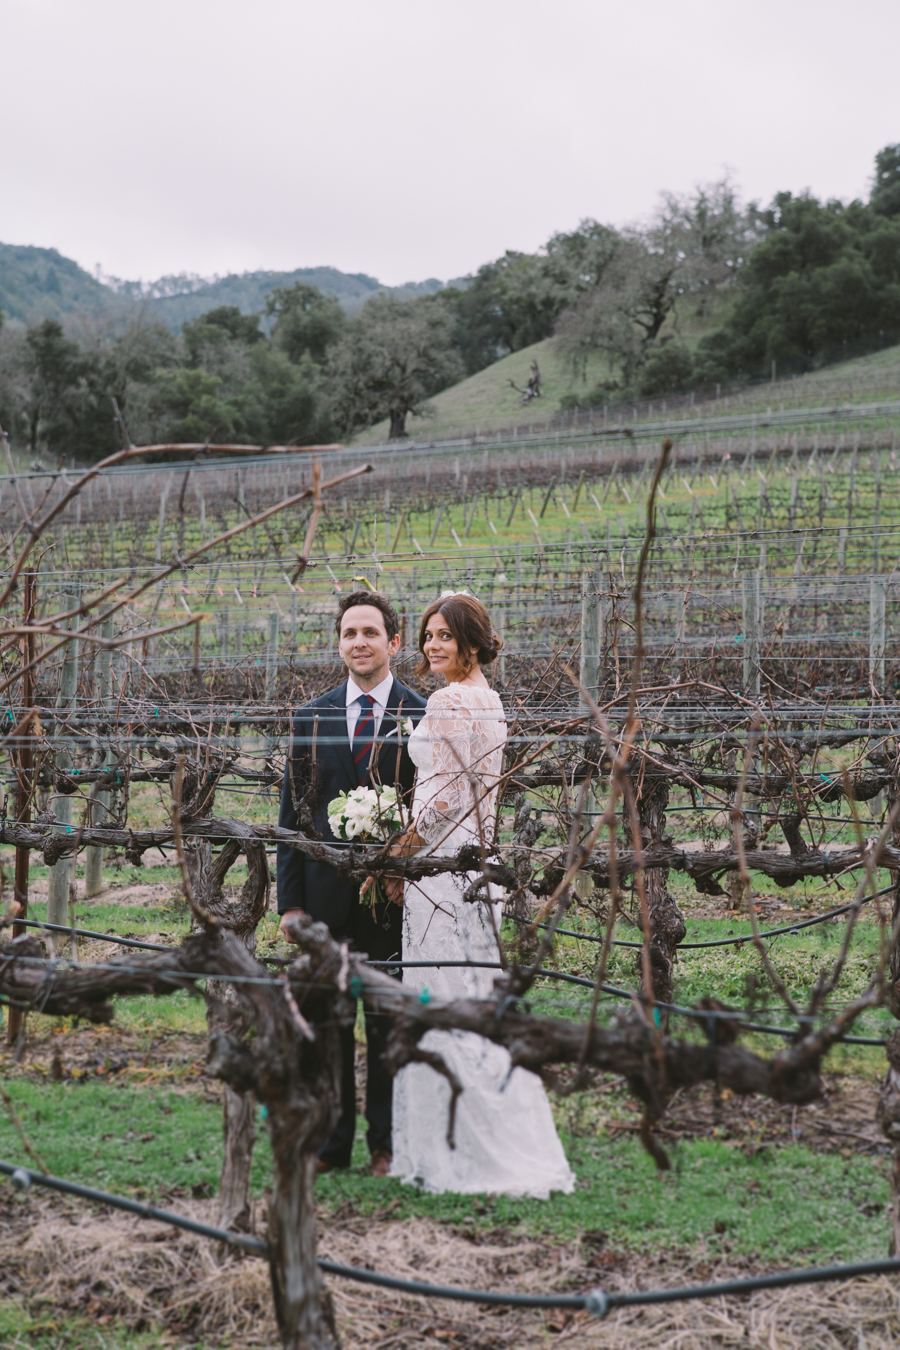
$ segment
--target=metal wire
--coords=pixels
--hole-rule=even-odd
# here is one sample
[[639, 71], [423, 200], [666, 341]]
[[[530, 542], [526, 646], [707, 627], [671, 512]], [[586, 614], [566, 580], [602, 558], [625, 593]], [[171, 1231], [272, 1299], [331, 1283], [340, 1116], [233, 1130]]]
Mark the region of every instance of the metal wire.
[[[226, 983], [276, 987], [284, 981], [270, 977], [259, 977], [170, 970], [150, 970], [118, 964], [98, 962], [91, 965], [91, 969], [108, 970], [150, 975], [159, 979], [199, 981], [213, 979]], [[797, 1035], [796, 1029], [746, 1022], [737, 1011], [699, 1010], [654, 1000], [654, 1006], [668, 1013], [694, 1019], [698, 1017], [738, 1021], [744, 1030], [790, 1038]], [[470, 968], [504, 970], [502, 963], [461, 960], [426, 961], [367, 961], [370, 967], [390, 970], [408, 968]], [[39, 928], [48, 928], [61, 933], [81, 935], [129, 946], [137, 946], [156, 951], [175, 951], [171, 945], [145, 944], [111, 935], [33, 921], [17, 920]], [[540, 967], [533, 973], [538, 977], [547, 978], [592, 990], [596, 988], [596, 981], [566, 972]], [[638, 992], [603, 983], [600, 987], [601, 992], [630, 1001], [643, 996]], [[14, 961], [45, 967], [49, 970], [59, 969], [59, 960], [22, 956], [10, 957]], [[886, 1039], [848, 1035], [841, 1037], [841, 1044], [886, 1045]], [[285, 958], [267, 958], [273, 963], [282, 964]], [[308, 988], [331, 988], [327, 986], [306, 984]], [[622, 944], [635, 947], [642, 944]]]

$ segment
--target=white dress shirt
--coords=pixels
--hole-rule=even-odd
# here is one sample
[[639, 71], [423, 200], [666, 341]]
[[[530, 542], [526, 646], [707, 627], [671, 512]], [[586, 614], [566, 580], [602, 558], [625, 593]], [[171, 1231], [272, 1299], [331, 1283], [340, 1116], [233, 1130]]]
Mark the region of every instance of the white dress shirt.
[[385, 679], [371, 690], [363, 691], [357, 686], [351, 675], [348, 679], [346, 695], [346, 708], [348, 735], [349, 740], [352, 745], [357, 722], [361, 711], [360, 696], [364, 693], [373, 700], [374, 730], [374, 737], [378, 736], [382, 719], [393, 685], [394, 675], [390, 672]]

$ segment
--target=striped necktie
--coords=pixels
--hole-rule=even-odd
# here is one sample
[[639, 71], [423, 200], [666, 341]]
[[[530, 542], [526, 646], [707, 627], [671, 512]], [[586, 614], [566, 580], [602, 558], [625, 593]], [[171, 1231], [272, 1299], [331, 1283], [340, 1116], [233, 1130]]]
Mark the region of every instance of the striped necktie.
[[368, 779], [372, 747], [375, 739], [375, 726], [374, 699], [366, 694], [361, 694], [358, 699], [360, 710], [354, 731], [352, 746], [352, 755], [359, 785], [364, 786]]

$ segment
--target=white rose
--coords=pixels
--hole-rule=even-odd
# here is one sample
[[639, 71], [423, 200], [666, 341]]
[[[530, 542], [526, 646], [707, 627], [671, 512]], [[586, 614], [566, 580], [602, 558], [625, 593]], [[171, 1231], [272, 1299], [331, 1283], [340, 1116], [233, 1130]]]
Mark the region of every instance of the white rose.
[[348, 817], [345, 823], [343, 832], [346, 839], [350, 840], [356, 837], [362, 830], [362, 822]]
[[412, 718], [405, 718], [402, 724], [403, 731], [406, 736], [410, 736], [414, 730], [414, 724]]

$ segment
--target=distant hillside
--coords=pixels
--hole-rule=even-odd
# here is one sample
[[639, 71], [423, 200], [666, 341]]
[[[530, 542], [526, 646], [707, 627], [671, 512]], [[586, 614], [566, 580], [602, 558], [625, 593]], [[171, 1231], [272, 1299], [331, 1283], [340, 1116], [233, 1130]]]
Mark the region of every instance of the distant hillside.
[[[441, 290], [444, 283], [435, 279], [394, 288], [383, 287], [376, 279], [365, 274], [346, 274], [332, 267], [299, 268], [291, 272], [274, 272], [264, 271], [231, 275], [212, 281], [202, 282], [189, 289], [173, 294], [144, 296], [145, 302], [167, 327], [177, 331], [182, 323], [221, 305], [235, 305], [246, 315], [264, 310], [266, 294], [278, 286], [290, 286], [297, 282], [317, 287], [323, 294], [336, 297], [348, 313], [357, 312], [368, 299], [383, 288], [404, 299]], [[129, 287], [136, 299], [140, 293]]]
[[95, 316], [105, 313], [115, 315], [128, 312], [130, 301], [98, 281], [72, 260], [64, 257], [55, 249], [0, 244], [0, 307], [5, 317], [29, 322], [37, 318], [65, 316], [78, 313]]
[[[421, 440], [441, 439], [483, 431], [547, 423], [559, 412], [561, 399], [568, 394], [584, 400], [602, 382], [614, 380], [617, 373], [600, 353], [593, 354], [576, 373], [556, 337], [550, 337], [505, 356], [457, 384], [442, 391], [431, 400], [433, 417], [408, 417], [407, 428], [410, 437]], [[733, 298], [724, 297], [708, 305], [702, 318], [685, 306], [686, 312], [670, 319], [663, 334], [674, 334], [692, 350], [702, 336], [720, 326], [729, 313]], [[532, 360], [537, 359], [541, 376], [541, 398], [523, 403], [520, 391], [526, 386]], [[388, 422], [382, 422], [353, 438], [357, 444], [382, 444], [387, 438]], [[602, 404], [604, 396], [597, 394], [596, 402]]]
[[[419, 442], [448, 439], [503, 429], [541, 427], [553, 422], [563, 395], [572, 392], [582, 397], [601, 380], [612, 374], [600, 355], [590, 358], [583, 376], [574, 374], [566, 362], [557, 338], [549, 338], [505, 357], [435, 396], [431, 401], [434, 417], [408, 417], [407, 426], [409, 437]], [[788, 403], [802, 407], [896, 398], [900, 377], [900, 345], [776, 382], [761, 382], [726, 391], [736, 409], [738, 398], [743, 411], [760, 410]], [[538, 360], [541, 376], [542, 397], [523, 406], [520, 395], [508, 383], [512, 379], [521, 389], [526, 383], [532, 359]], [[381, 445], [387, 442], [388, 426], [386, 421], [358, 434], [351, 443], [359, 445]], [[630, 420], [630, 407], [613, 406], [613, 419]], [[671, 395], [670, 408], [679, 406], [680, 398]], [[660, 397], [654, 400], [658, 409], [665, 405]], [[711, 396], [700, 392], [698, 401]]]
[[[557, 338], [548, 338], [505, 357], [435, 396], [431, 401], [434, 418], [410, 417], [407, 422], [408, 435], [417, 440], [441, 439], [456, 434], [470, 435], [476, 432], [546, 422], [558, 412], [561, 396], [572, 391], [583, 396], [600, 378], [609, 378], [611, 372], [601, 356], [589, 359], [584, 377], [574, 375], [564, 359]], [[542, 397], [523, 406], [521, 394], [509, 384], [511, 379], [520, 390], [526, 386], [533, 358], [539, 362]], [[385, 421], [354, 438], [354, 444], [384, 444], [389, 426]]]
[[369, 297], [383, 289], [403, 300], [441, 290], [445, 283], [436, 279], [384, 288], [376, 279], [365, 274], [347, 274], [331, 267], [300, 268], [290, 272], [257, 271], [210, 280], [186, 275], [166, 277], [148, 285], [132, 282], [101, 282], [55, 249], [0, 244], [0, 309], [7, 318], [26, 322], [73, 315], [123, 317], [141, 304], [175, 332], [185, 322], [221, 305], [234, 305], [247, 314], [263, 311], [267, 292], [278, 286], [290, 286], [299, 280], [337, 298], [348, 313], [356, 313]]

